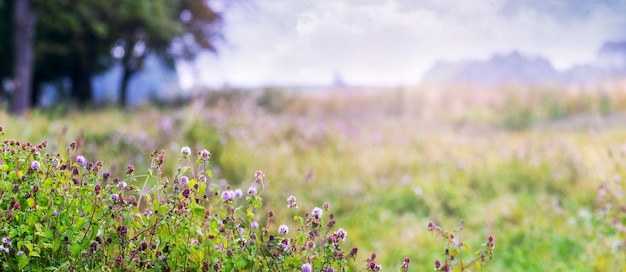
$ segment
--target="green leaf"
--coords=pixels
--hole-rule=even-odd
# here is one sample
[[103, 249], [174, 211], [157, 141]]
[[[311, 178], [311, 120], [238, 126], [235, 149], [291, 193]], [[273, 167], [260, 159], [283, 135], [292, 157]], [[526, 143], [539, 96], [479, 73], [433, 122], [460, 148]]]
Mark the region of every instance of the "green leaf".
[[22, 256], [18, 257], [18, 269], [21, 270], [25, 268], [29, 263], [29, 257], [25, 256]]

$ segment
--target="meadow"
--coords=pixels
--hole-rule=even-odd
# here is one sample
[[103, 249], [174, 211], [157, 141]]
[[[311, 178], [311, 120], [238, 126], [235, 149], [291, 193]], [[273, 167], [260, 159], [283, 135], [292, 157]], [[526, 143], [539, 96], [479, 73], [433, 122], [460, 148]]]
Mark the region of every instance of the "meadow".
[[530, 88], [514, 87], [484, 90], [405, 88], [370, 91], [355, 89], [332, 89], [317, 93], [297, 93], [274, 89], [253, 92], [239, 91], [217, 92], [195, 99], [185, 106], [159, 108], [148, 106], [126, 111], [115, 109], [80, 111], [66, 109], [35, 111], [21, 119], [0, 112], [0, 124], [6, 133], [3, 138], [38, 143], [47, 140], [49, 152], [61, 151], [72, 141], [78, 141], [77, 153], [92, 161], [100, 160], [113, 176], [123, 176], [129, 163], [140, 172], [150, 168], [150, 153], [161, 148], [172, 158], [162, 167], [166, 176], [174, 176], [178, 162], [174, 159], [184, 145], [196, 152], [205, 148], [211, 152], [212, 182], [229, 184], [245, 191], [259, 169], [265, 174], [264, 205], [271, 206], [281, 223], [295, 228], [294, 210], [287, 207], [287, 196], [296, 196], [302, 211], [328, 202], [339, 225], [348, 232], [347, 248], [358, 247], [359, 253], [352, 267], [363, 268], [372, 252], [385, 271], [398, 271], [405, 257], [411, 258], [410, 271], [432, 271], [436, 260], [443, 260], [446, 244], [429, 229], [430, 221], [451, 231], [463, 223], [462, 240], [476, 251], [493, 235], [495, 239], [495, 256], [485, 267], [485, 271], [620, 271], [626, 269], [626, 198], [623, 177], [626, 164], [626, 90], [622, 81], [611, 84], [581, 88]]

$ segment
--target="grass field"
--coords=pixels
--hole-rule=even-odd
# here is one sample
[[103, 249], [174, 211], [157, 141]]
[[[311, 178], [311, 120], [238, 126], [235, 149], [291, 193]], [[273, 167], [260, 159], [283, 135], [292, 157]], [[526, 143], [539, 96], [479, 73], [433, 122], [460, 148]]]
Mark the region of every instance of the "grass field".
[[[275, 90], [249, 94], [237, 92], [210, 95], [181, 108], [158, 109], [147, 107], [131, 111], [105, 110], [83, 112], [73, 111], [56, 118], [48, 117], [49, 112], [35, 112], [24, 118], [15, 118], [0, 112], [0, 122], [7, 134], [4, 138], [40, 142], [47, 139], [51, 152], [75, 139], [80, 143], [80, 152], [90, 159], [103, 161], [106, 169], [119, 176], [130, 162], [138, 169], [148, 169], [150, 151], [164, 148], [168, 154], [176, 154], [184, 144], [195, 150], [206, 148], [211, 151], [216, 181], [222, 179], [245, 190], [257, 169], [264, 172], [268, 183], [267, 202], [281, 218], [292, 218], [285, 199], [292, 194], [298, 198], [301, 207], [314, 207], [328, 201], [337, 218], [337, 224], [347, 230], [350, 245], [359, 247], [358, 260], [364, 260], [374, 251], [385, 272], [397, 270], [405, 256], [411, 257], [411, 271], [431, 271], [435, 260], [443, 258], [444, 244], [428, 230], [428, 222], [434, 222], [447, 229], [454, 229], [464, 219], [463, 240], [477, 250], [490, 234], [496, 239], [495, 259], [485, 269], [493, 271], [620, 271], [626, 269], [626, 229], [626, 201], [624, 180], [626, 157], [626, 91], [622, 83], [590, 89], [552, 90], [513, 88], [506, 90], [476, 90], [472, 93], [455, 90], [395, 89], [376, 92], [349, 90], [312, 94], [292, 94]], [[166, 173], [174, 173], [173, 166], [168, 166]], [[277, 224], [294, 224], [289, 220]]]

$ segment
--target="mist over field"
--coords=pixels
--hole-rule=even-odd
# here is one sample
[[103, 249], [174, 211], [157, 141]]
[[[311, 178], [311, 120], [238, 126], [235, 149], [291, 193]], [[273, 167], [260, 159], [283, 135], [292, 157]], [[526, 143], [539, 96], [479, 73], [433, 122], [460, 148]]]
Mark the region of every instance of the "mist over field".
[[626, 184], [626, 35], [626, 5], [621, 1], [388, 1], [188, 0], [118, 1], [117, 6], [104, 1], [0, 0], [0, 167], [0, 266], [2, 271], [76, 270], [153, 271], [560, 271], [620, 271], [626, 268]]

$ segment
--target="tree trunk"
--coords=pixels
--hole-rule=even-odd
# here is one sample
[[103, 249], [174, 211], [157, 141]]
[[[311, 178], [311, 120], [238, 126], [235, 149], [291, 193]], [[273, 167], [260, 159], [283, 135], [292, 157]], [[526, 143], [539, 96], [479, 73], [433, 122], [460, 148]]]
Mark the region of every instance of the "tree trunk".
[[123, 73], [120, 85], [119, 102], [120, 107], [125, 108], [128, 106], [128, 84], [131, 78], [134, 74], [137, 71], [133, 69], [127, 64], [122, 65], [124, 66]]
[[34, 8], [30, 0], [16, 0], [14, 3], [14, 51], [14, 75], [13, 82], [15, 87], [12, 94], [10, 112], [17, 115], [23, 115], [29, 107], [33, 72], [34, 48], [33, 49], [35, 31], [36, 13]]
[[[92, 72], [92, 68], [90, 62], [79, 57], [76, 59], [77, 63], [73, 69], [71, 76], [72, 89], [71, 91], [72, 97], [79, 107], [84, 107], [88, 103], [92, 101], [92, 86], [91, 82]], [[77, 56], [81, 56], [80, 54]]]

